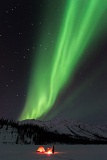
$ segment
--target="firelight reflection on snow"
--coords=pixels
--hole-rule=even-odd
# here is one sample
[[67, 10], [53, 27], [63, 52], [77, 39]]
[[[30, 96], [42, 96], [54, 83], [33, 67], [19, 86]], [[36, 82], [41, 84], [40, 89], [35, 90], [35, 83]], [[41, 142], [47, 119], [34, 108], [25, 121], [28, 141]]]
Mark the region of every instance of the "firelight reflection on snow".
[[[34, 69], [31, 74], [30, 82], [28, 90], [28, 93], [24, 109], [20, 117], [19, 118], [20, 120], [25, 119], [32, 119], [32, 118], [36, 119], [42, 116], [51, 110], [52, 106], [53, 106], [58, 95], [61, 91], [66, 85], [69, 81], [69, 79], [72, 80], [79, 65], [82, 59], [84, 59], [85, 50], [90, 43], [91, 43], [91, 39], [95, 38], [96, 32], [98, 27], [97, 26], [101, 27], [101, 19], [106, 8], [107, 2], [106, 0], [103, 1], [99, 0], [82, 1], [82, 2], [78, 0], [68, 0], [65, 9], [63, 18], [63, 22], [60, 27], [59, 35], [58, 36], [57, 41], [54, 47], [54, 51], [48, 49], [46, 54], [43, 54], [44, 50], [38, 48], [38, 52], [43, 53], [36, 57], [33, 63]], [[42, 37], [42, 41], [46, 41], [47, 37]], [[49, 60], [50, 55], [51, 53], [51, 60]], [[47, 44], [44, 44], [48, 46], [48, 41]]]

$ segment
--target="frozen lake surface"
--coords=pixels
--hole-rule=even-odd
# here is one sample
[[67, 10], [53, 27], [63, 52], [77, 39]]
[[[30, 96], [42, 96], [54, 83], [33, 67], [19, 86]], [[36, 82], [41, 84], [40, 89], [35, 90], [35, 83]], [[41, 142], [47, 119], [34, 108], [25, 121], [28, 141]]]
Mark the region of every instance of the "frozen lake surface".
[[[15, 145], [7, 144], [1, 145], [0, 143], [0, 160], [107, 160], [107, 145], [54, 145], [55, 147], [55, 154], [48, 155], [46, 154], [40, 153], [42, 154], [36, 153], [36, 151], [39, 146], [40, 145]], [[52, 146], [53, 145], [43, 145], [45, 149]]]

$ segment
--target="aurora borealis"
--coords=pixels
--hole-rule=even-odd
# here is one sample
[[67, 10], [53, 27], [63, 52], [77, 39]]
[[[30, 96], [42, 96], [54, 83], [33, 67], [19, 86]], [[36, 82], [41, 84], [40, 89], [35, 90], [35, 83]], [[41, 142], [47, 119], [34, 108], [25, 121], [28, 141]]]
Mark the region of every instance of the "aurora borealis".
[[0, 118], [18, 120], [22, 120], [27, 118], [31, 118], [45, 121], [59, 118], [77, 120], [87, 122], [85, 123], [107, 124], [107, 17], [107, 0], [29, 0], [16, 0], [2, 0], [0, 7]]
[[[96, 36], [102, 27], [102, 22], [103, 22], [102, 18], [104, 15], [107, 8], [107, 1], [95, 0], [88, 0], [84, 1], [76, 0], [68, 0], [61, 6], [63, 11], [61, 17], [62, 15], [62, 21], [59, 26], [55, 25], [50, 25], [48, 21], [41, 29], [39, 39], [38, 41], [42, 41], [43, 45], [39, 48], [37, 48], [34, 52], [33, 60], [32, 69], [28, 86], [28, 92], [24, 108], [19, 118], [20, 120], [25, 119], [37, 119], [43, 116], [49, 112], [53, 107], [55, 102], [59, 95], [65, 89], [68, 84], [72, 82], [79, 67], [82, 62], [83, 61], [88, 58], [89, 54], [91, 54], [86, 52], [88, 47]], [[50, 30], [58, 30], [55, 34], [49, 37], [45, 34], [48, 27], [51, 27]], [[51, 18], [56, 18], [47, 11], [47, 15]], [[53, 42], [53, 37], [55, 41], [52, 47], [50, 42]], [[55, 0], [52, 5], [57, 5]], [[46, 50], [44, 53], [44, 47], [45, 46]], [[60, 105], [58, 110], [61, 110]], [[57, 112], [57, 108], [56, 110], [55, 112]], [[36, 52], [39, 54], [34, 53]]]

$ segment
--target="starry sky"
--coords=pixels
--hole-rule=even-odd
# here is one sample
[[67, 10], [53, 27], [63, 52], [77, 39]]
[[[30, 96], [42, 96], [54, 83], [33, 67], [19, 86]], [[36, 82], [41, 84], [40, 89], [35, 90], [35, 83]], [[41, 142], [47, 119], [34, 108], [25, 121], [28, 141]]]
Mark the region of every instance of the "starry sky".
[[[0, 4], [0, 117], [8, 118], [16, 119], [15, 120], [19, 118], [25, 106], [28, 96], [31, 73], [34, 73], [34, 67], [37, 65], [32, 65], [34, 58], [38, 65], [42, 53], [46, 57], [50, 62], [52, 55], [48, 53], [53, 50], [56, 44], [59, 33], [60, 28], [63, 21], [66, 0], [55, 0], [54, 2], [50, 0], [9, 0], [9, 2], [2, 0]], [[105, 10], [96, 28], [96, 33], [95, 35], [85, 49], [85, 53], [82, 57], [79, 63], [78, 67], [76, 67], [73, 77], [69, 77], [69, 81], [61, 89], [57, 96], [53, 105], [51, 109], [44, 115], [40, 119], [46, 120], [59, 117], [66, 118], [71, 118], [75, 120], [80, 120], [91, 123], [100, 123], [107, 124], [107, 58], [107, 10]], [[81, 11], [81, 5], [79, 9], [78, 7], [78, 12]], [[82, 2], [85, 0], [81, 0]], [[91, 25], [93, 26], [93, 22]]]

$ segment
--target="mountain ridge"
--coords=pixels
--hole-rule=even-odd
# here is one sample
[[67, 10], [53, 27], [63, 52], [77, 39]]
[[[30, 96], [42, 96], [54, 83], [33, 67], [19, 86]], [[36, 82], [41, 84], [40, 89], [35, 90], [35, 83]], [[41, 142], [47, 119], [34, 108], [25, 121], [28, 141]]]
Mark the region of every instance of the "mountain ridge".
[[74, 136], [85, 137], [91, 139], [99, 139], [99, 137], [103, 139], [103, 138], [106, 139], [107, 137], [107, 127], [105, 126], [99, 126], [101, 125], [97, 126], [93, 125], [84, 123], [80, 121], [75, 121], [71, 119], [59, 119], [58, 117], [58, 119], [46, 121], [32, 120], [27, 120], [21, 121], [22, 125], [24, 122], [24, 124], [29, 123], [27, 124], [31, 123], [29, 124], [40, 125], [38, 126], [43, 127], [49, 131], [56, 133], [54, 132], [56, 132], [60, 134], [65, 134], [70, 135], [76, 137]]
[[107, 127], [105, 126], [94, 126], [87, 124], [83, 123], [83, 122], [66, 119], [58, 119], [47, 121], [31, 120], [17, 121], [17, 122], [1, 119], [0, 120], [0, 143], [6, 143], [4, 144], [10, 143], [15, 144], [13, 143], [20, 144], [42, 144], [55, 143], [78, 144], [107, 144]]

